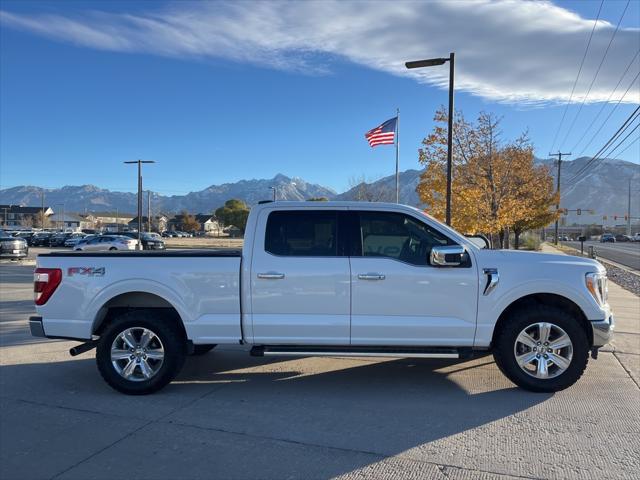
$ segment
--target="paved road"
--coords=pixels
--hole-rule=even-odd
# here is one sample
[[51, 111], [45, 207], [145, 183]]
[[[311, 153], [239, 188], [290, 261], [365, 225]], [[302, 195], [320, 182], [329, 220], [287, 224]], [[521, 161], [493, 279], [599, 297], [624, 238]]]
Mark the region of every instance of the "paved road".
[[[96, 370], [93, 351], [72, 359], [66, 352], [73, 342], [38, 340], [29, 337], [25, 320], [32, 311], [31, 267], [2, 264], [0, 268], [0, 469], [1, 479], [91, 479], [258, 478], [353, 479], [560, 478], [565, 479], [636, 478], [640, 467], [640, 395], [636, 370], [623, 368], [619, 355], [604, 351], [575, 386], [557, 394], [533, 394], [516, 388], [501, 375], [490, 356], [468, 361], [303, 358], [283, 359], [252, 358], [240, 347], [219, 348], [204, 357], [189, 359], [178, 379], [156, 395], [141, 397], [119, 395], [103, 383]], [[628, 339], [629, 362], [637, 362], [639, 352], [633, 349], [640, 334], [633, 302], [626, 315], [637, 321], [618, 324]]]
[[[598, 256], [621, 264], [636, 270], [640, 270], [640, 242], [601, 243], [592, 241], [587, 241], [584, 246], [585, 252], [591, 244], [596, 248]], [[580, 249], [580, 242], [562, 242], [562, 243], [575, 248]]]

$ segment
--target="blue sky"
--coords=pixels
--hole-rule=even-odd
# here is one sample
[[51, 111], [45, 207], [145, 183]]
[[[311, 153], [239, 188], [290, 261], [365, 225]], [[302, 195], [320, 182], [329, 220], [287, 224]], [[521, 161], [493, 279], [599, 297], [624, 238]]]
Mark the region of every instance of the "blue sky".
[[[397, 66], [404, 61], [456, 52], [459, 81], [455, 106], [471, 119], [483, 110], [503, 116], [503, 137], [511, 139], [527, 128], [539, 156], [546, 156], [556, 137], [556, 147], [592, 156], [637, 106], [639, 81], [631, 82], [640, 69], [638, 57], [612, 96], [613, 89], [640, 46], [640, 3], [631, 1], [600, 72], [571, 131], [567, 133], [627, 1], [604, 1], [599, 24], [562, 129], [556, 135], [600, 2], [499, 2], [455, 7], [463, 2], [400, 4], [385, 20], [355, 4], [325, 2], [284, 4], [268, 2], [229, 5], [217, 2], [0, 2], [0, 188], [24, 184], [52, 187], [90, 183], [115, 190], [132, 191], [136, 188], [133, 169], [121, 161], [142, 158], [159, 162], [145, 170], [145, 187], [164, 194], [181, 194], [244, 178], [270, 178], [279, 172], [344, 191], [355, 176], [370, 179], [394, 173], [394, 147], [369, 148], [363, 134], [401, 110], [401, 169], [418, 168], [417, 153], [422, 138], [432, 129], [434, 109], [447, 102], [446, 67], [428, 69], [415, 78]], [[607, 98], [616, 103], [630, 84], [631, 89], [592, 143], [578, 141]], [[638, 142], [620, 157], [638, 163]], [[611, 102], [590, 131], [595, 132], [613, 106]]]

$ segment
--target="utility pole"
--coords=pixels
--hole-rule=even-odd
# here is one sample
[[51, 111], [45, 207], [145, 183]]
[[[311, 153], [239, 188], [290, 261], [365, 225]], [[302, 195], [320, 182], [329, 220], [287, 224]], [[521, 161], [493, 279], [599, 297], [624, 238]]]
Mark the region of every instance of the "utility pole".
[[42, 189], [41, 192], [41, 228], [44, 229], [44, 189]]
[[155, 161], [149, 160], [138, 160], [134, 161], [125, 161], [124, 164], [137, 164], [138, 168], [138, 179], [137, 210], [138, 242], [138, 250], [142, 250], [141, 231], [143, 227], [142, 218], [142, 164], [148, 164], [155, 163]]
[[151, 191], [148, 191], [148, 206], [147, 210], [148, 216], [148, 226], [147, 224], [148, 230], [146, 231], [151, 232]]
[[119, 208], [116, 208], [116, 225], [117, 233], [120, 233], [119, 214]]
[[631, 177], [629, 177], [628, 190], [628, 200], [627, 219], [627, 235], [631, 236]]
[[[558, 156], [557, 183], [557, 193], [558, 197], [556, 205], [556, 211], [558, 211], [560, 207], [560, 196], [561, 174], [561, 165], [563, 156], [570, 156], [572, 153], [563, 153], [559, 151], [556, 153], [549, 153], [549, 156]], [[559, 239], [559, 221], [560, 220], [556, 219], [555, 224], [555, 237], [554, 242], [557, 246]]]

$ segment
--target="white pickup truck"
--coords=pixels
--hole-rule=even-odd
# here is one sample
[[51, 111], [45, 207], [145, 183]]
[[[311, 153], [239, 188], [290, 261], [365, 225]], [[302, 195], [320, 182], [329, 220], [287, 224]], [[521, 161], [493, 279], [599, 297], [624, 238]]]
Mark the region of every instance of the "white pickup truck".
[[85, 343], [71, 349], [72, 356], [97, 347], [96, 359], [100, 373], [112, 388], [128, 394], [146, 394], [164, 387], [179, 373], [186, 355], [204, 353], [219, 344], [251, 345], [251, 355], [366, 356], [437, 358], [463, 358], [492, 352], [501, 371], [518, 386], [532, 391], [556, 391], [574, 384], [584, 371], [590, 351], [595, 359], [599, 348], [610, 340], [614, 323], [607, 300], [606, 270], [596, 261], [577, 257], [479, 248], [472, 241], [417, 209], [397, 204], [342, 202], [264, 202], [251, 209], [243, 250], [200, 250], [85, 253], [57, 252], [38, 256], [34, 287], [38, 315], [29, 319], [33, 336], [81, 340]]

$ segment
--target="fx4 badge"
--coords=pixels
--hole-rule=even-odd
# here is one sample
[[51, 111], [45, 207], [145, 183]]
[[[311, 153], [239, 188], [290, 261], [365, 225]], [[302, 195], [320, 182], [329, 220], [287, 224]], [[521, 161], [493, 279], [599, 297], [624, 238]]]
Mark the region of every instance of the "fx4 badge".
[[67, 275], [71, 277], [72, 276], [76, 275], [99, 276], [105, 276], [105, 267], [69, 267], [67, 271]]

